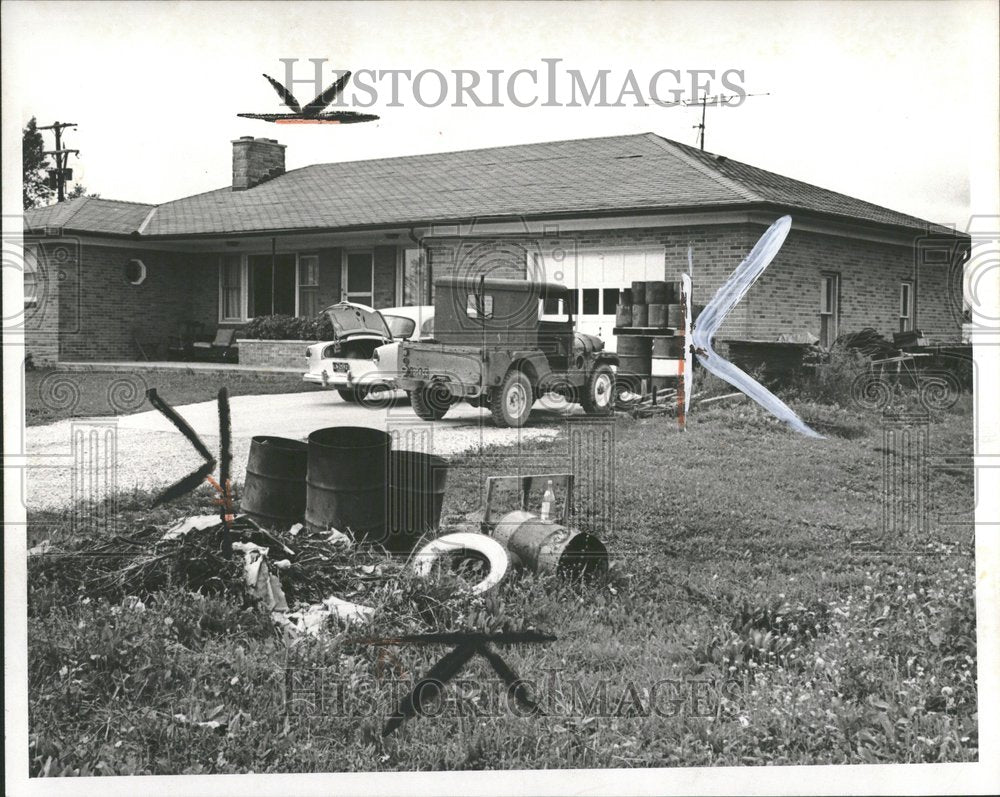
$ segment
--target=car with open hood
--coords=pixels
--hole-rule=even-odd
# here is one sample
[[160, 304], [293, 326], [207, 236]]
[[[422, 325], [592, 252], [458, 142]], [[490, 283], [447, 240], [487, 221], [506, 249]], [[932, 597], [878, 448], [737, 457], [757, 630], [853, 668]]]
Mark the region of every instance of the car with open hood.
[[323, 311], [331, 323], [334, 335], [332, 340], [320, 342], [306, 348], [307, 370], [302, 377], [304, 381], [336, 390], [345, 401], [355, 402], [363, 400], [371, 392], [395, 388], [392, 381], [379, 372], [373, 356], [377, 348], [403, 340], [427, 340], [433, 336], [433, 307], [403, 307], [389, 308], [379, 311], [365, 305], [343, 301], [327, 308]]

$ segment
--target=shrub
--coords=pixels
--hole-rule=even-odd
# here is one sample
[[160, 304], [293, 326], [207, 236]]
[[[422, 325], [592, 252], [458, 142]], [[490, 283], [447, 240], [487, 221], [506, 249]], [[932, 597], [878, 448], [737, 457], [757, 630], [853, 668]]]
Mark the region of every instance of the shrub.
[[325, 315], [319, 315], [313, 318], [303, 318], [280, 314], [255, 317], [250, 320], [244, 329], [244, 334], [247, 338], [267, 340], [330, 340], [333, 336], [332, 324]]

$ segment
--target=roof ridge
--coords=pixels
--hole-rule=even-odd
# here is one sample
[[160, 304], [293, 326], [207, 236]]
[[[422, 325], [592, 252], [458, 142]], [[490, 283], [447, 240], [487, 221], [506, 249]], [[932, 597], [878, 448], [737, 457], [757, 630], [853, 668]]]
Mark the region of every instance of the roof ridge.
[[685, 151], [685, 145], [651, 132], [646, 135], [663, 148], [669, 150], [688, 164], [706, 176], [723, 186], [733, 191], [744, 199], [756, 202], [764, 202], [764, 198], [743, 184], [723, 175], [702, 161]]

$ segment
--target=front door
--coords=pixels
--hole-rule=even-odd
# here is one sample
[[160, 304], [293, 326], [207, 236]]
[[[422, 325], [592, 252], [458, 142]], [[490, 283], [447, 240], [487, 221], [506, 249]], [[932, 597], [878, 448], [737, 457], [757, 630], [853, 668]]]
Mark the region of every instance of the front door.
[[354, 302], [368, 306], [373, 306], [373, 252], [348, 252], [345, 258], [342, 271], [342, 289], [341, 294], [343, 300]]

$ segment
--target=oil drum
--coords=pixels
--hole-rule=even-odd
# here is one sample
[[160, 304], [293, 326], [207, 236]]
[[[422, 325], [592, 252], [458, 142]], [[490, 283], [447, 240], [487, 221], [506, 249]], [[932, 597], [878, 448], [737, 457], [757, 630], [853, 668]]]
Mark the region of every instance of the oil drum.
[[646, 292], [646, 282], [642, 281], [633, 281], [631, 284], [631, 298], [632, 304], [643, 304], [647, 303]]
[[394, 450], [389, 453], [389, 518], [386, 548], [395, 553], [409, 553], [422, 535], [435, 531], [439, 526], [448, 472], [448, 461], [442, 457], [411, 450]]
[[260, 525], [266, 528], [284, 530], [303, 520], [306, 502], [307, 443], [287, 438], [268, 436], [254, 436], [251, 442], [240, 505], [241, 511], [248, 515]]
[[571, 578], [584, 578], [597, 575], [608, 569], [608, 553], [603, 543], [595, 536], [551, 522], [540, 520], [536, 515], [518, 510], [509, 513], [499, 520], [490, 535], [499, 542], [523, 565], [534, 573]]
[[651, 354], [651, 339], [630, 335], [620, 335], [617, 339], [617, 352], [619, 359], [618, 371], [616, 377], [616, 383], [623, 388], [633, 393], [642, 393], [642, 380], [648, 378], [650, 374]]
[[678, 337], [656, 337], [652, 341], [651, 371], [653, 388], [657, 390], [667, 387], [675, 387], [677, 379], [681, 372], [679, 360], [683, 358], [683, 336]]
[[668, 304], [656, 304], [650, 303], [648, 306], [648, 326], [654, 328], [662, 328], [668, 326]]
[[344, 426], [319, 429], [309, 434], [305, 518], [309, 528], [315, 530], [335, 528], [343, 532], [350, 531], [357, 542], [384, 542], [386, 527], [387, 483], [390, 436], [385, 432], [369, 428]]
[[656, 281], [647, 281], [646, 286], [646, 303], [651, 304], [668, 304], [668, 284], [666, 281], [658, 280]]
[[648, 327], [648, 304], [632, 304], [632, 327]]

